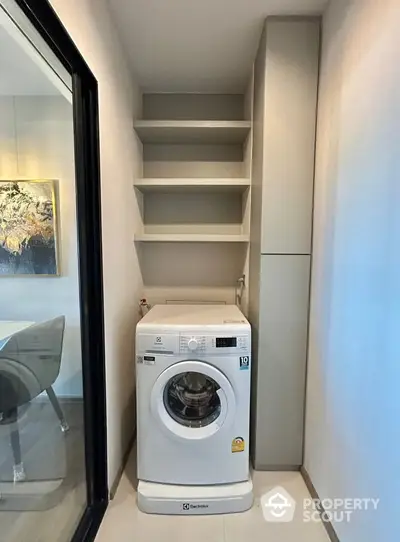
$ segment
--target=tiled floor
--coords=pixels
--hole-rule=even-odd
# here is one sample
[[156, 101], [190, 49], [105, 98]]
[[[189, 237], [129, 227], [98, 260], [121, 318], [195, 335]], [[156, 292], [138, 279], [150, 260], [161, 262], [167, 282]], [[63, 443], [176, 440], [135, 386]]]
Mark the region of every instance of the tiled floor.
[[269, 523], [264, 520], [260, 505], [260, 497], [276, 486], [282, 486], [299, 502], [310, 496], [300, 473], [264, 472], [253, 472], [253, 480], [255, 492], [255, 501], [252, 509], [245, 513], [211, 516], [166, 516], [148, 515], [140, 512], [136, 506], [135, 452], [133, 451], [115, 497], [110, 504], [95, 542], [115, 542], [134, 540], [141, 542], [188, 540], [192, 542], [224, 542], [330, 542], [321, 523], [307, 523], [303, 522], [301, 509], [296, 510], [294, 521], [290, 523]]

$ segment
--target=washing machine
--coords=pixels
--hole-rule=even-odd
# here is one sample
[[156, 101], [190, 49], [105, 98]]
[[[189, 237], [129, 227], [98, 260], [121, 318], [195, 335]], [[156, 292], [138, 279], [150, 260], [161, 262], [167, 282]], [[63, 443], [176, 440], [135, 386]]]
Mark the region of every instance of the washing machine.
[[249, 431], [251, 364], [251, 326], [236, 305], [155, 305], [138, 324], [136, 335], [138, 437], [137, 442], [138, 464], [138, 507], [145, 512], [173, 514], [208, 514], [243, 511], [251, 507], [253, 499], [252, 485], [249, 473]]

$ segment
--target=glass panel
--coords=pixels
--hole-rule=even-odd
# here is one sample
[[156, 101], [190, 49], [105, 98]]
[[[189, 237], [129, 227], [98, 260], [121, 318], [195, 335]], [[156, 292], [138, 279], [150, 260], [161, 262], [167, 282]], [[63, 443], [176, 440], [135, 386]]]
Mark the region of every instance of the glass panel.
[[177, 422], [188, 427], [197, 428], [207, 426], [217, 419], [220, 414], [221, 408], [221, 404], [218, 394], [219, 386], [212, 378], [197, 372], [186, 372], [177, 375], [170, 379], [164, 390], [164, 404], [169, 415]]
[[[73, 123], [71, 78], [57, 62], [48, 50], [30, 24], [9, 0], [0, 0], [0, 384], [0, 539], [9, 542], [36, 540], [43, 542], [69, 542], [86, 507], [86, 487], [80, 318]], [[15, 7], [12, 19], [2, 8]]]

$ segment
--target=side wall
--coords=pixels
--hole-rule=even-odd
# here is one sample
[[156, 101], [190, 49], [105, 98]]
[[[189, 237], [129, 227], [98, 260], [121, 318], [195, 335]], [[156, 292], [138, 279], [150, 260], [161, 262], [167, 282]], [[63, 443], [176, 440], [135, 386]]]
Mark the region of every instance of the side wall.
[[400, 319], [400, 212], [400, 62], [400, 6], [398, 0], [379, 2], [375, 0], [333, 0], [324, 18], [322, 64], [318, 119], [311, 320], [307, 402], [305, 466], [321, 498], [380, 498], [378, 511], [354, 512], [351, 522], [333, 524], [341, 542], [369, 542], [399, 540], [398, 503], [400, 488], [399, 422], [400, 416], [400, 343], [399, 339]]
[[138, 319], [138, 304], [142, 289], [142, 281], [132, 237], [139, 226], [139, 211], [132, 187], [135, 178], [141, 176], [142, 167], [141, 146], [134, 133], [132, 126], [133, 119], [140, 116], [141, 98], [138, 88], [134, 83], [116, 30], [112, 22], [105, 0], [51, 0], [52, 5], [99, 82], [100, 139], [103, 229], [103, 253], [105, 308], [106, 369], [107, 387], [107, 413], [109, 486], [113, 484], [120, 468], [121, 462], [135, 429], [134, 337], [136, 323]]

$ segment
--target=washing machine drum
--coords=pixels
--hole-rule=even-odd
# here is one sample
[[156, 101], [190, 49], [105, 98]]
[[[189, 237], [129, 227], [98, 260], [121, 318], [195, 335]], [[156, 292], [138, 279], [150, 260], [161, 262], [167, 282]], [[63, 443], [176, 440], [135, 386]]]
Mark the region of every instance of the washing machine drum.
[[151, 411], [161, 428], [171, 436], [186, 442], [209, 438], [224, 427], [228, 428], [234, 421], [236, 410], [236, 404], [234, 391], [231, 384], [223, 373], [215, 367], [202, 361], [186, 360], [171, 365], [160, 374], [154, 384], [150, 397]]
[[165, 386], [163, 399], [165, 407], [170, 416], [177, 422], [185, 426], [194, 428], [207, 426], [219, 417], [221, 410], [221, 403], [218, 392], [220, 387], [214, 379], [201, 373], [192, 371], [188, 371], [177, 375], [171, 378]]

